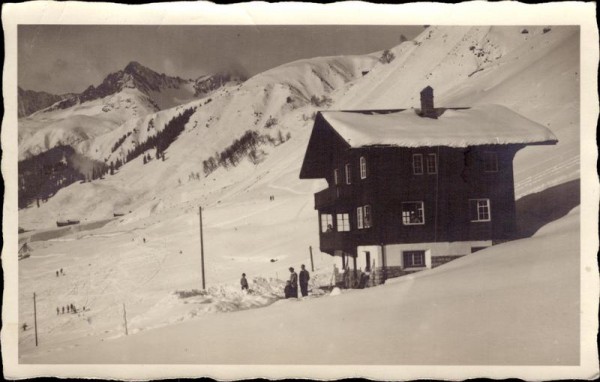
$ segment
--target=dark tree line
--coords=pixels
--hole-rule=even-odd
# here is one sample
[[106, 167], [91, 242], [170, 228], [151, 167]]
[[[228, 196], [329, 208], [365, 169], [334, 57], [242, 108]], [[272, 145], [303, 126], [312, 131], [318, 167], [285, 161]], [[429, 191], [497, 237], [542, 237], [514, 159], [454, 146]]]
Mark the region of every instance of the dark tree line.
[[18, 197], [18, 208], [24, 208], [35, 202], [37, 206], [51, 197], [59, 190], [77, 181], [89, 181], [100, 178], [107, 173], [108, 168], [104, 163], [87, 158], [79, 154], [70, 146], [57, 146], [43, 153], [33, 156], [18, 163], [19, 188]]
[[127, 137], [131, 135], [131, 131], [128, 132], [118, 139], [112, 147], [111, 150], [113, 153], [123, 144]]
[[[90, 159], [78, 153], [70, 146], [57, 146], [45, 152], [19, 162], [18, 166], [19, 182], [18, 204], [20, 208], [24, 208], [35, 202], [39, 206], [40, 202], [44, 202], [61, 189], [77, 181], [90, 181], [101, 178], [108, 173], [112, 174], [126, 163], [150, 149], [155, 149], [155, 157], [164, 159], [164, 152], [183, 130], [196, 108], [189, 108], [174, 117], [165, 125], [164, 129], [127, 152], [124, 158], [118, 158], [108, 164]], [[112, 151], [116, 151], [131, 133], [131, 131], [120, 138], [113, 146]], [[145, 163], [151, 159], [149, 154], [144, 156]]]
[[240, 138], [236, 139], [228, 146], [220, 152], [216, 152], [213, 156], [203, 161], [203, 170], [206, 177], [220, 166], [227, 168], [230, 166], [235, 167], [243, 158], [248, 157], [254, 163], [258, 163], [261, 156], [266, 154], [261, 150], [259, 152], [259, 146], [268, 143], [274, 145], [281, 144], [290, 139], [291, 135], [289, 131], [284, 138], [280, 130], [277, 139], [273, 138], [269, 135], [260, 135], [257, 131], [247, 130]]
[[[195, 107], [186, 109], [171, 119], [161, 131], [150, 137], [145, 141], [138, 144], [132, 149], [128, 151], [123, 161], [117, 158], [117, 163], [114, 164], [116, 170], [117, 169], [124, 164], [136, 158], [147, 151], [153, 149], [155, 150], [155, 158], [158, 159], [162, 158], [164, 161], [164, 152], [179, 135], [184, 130], [185, 126], [196, 109]], [[148, 162], [151, 158], [146, 154], [144, 157], [144, 163]], [[149, 122], [153, 124], [153, 120]]]

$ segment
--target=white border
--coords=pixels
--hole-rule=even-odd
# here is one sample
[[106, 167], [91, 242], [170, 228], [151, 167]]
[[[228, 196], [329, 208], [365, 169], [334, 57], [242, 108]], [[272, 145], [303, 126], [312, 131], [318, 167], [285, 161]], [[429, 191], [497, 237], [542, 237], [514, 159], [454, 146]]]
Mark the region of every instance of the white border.
[[[2, 331], [1, 335], [4, 372], [9, 379], [39, 376], [90, 377], [129, 379], [205, 376], [221, 379], [233, 379], [257, 377], [288, 378], [301, 377], [329, 379], [351, 376], [362, 376], [377, 379], [413, 379], [417, 378], [462, 379], [473, 377], [507, 378], [512, 377], [535, 380], [572, 378], [591, 379], [598, 377], [598, 357], [596, 342], [599, 288], [596, 255], [598, 244], [598, 178], [595, 165], [597, 148], [594, 142], [598, 103], [597, 91], [598, 37], [594, 3], [568, 2], [529, 5], [513, 2], [492, 3], [476, 2], [457, 4], [418, 3], [401, 5], [377, 5], [359, 2], [338, 3], [326, 5], [291, 3], [248, 3], [223, 6], [204, 2], [157, 4], [138, 6], [72, 2], [32, 2], [21, 4], [4, 4], [2, 17], [5, 34], [5, 59], [3, 92], [6, 112], [2, 126], [2, 172], [5, 182], [3, 230], [4, 244], [2, 255], [5, 281]], [[573, 367], [483, 366], [292, 366], [142, 365], [17, 365], [17, 310], [9, 308], [17, 306], [17, 258], [11, 254], [17, 253], [17, 196], [16, 192], [17, 166], [17, 115], [16, 111], [17, 89], [16, 41], [18, 24], [306, 24], [375, 24], [395, 25], [460, 25], [581, 25], [581, 175], [581, 231], [582, 239], [581, 280], [582, 300], [581, 365]]]

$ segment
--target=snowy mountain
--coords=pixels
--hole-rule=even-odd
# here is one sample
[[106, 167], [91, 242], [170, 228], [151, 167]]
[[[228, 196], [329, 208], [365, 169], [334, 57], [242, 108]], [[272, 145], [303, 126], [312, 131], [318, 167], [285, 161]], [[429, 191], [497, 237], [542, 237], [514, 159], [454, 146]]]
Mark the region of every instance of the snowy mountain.
[[210, 94], [214, 91], [221, 87], [228, 85], [241, 83], [246, 80], [245, 76], [238, 74], [226, 72], [202, 76], [194, 80], [193, 86], [195, 91], [194, 96], [199, 97], [204, 97]]
[[20, 118], [25, 117], [37, 111], [52, 105], [57, 102], [73, 96], [73, 94], [56, 95], [45, 92], [39, 92], [31, 90], [25, 90], [18, 86], [18, 117]]
[[531, 147], [521, 151], [515, 159], [517, 196], [540, 190], [579, 176], [579, 30], [575, 27], [515, 27], [430, 27], [414, 40], [405, 42], [391, 50], [396, 57], [391, 63], [377, 66], [361, 81], [349, 86], [333, 107], [341, 109], [418, 107], [420, 90], [427, 85], [434, 87], [436, 105], [450, 107], [472, 106], [484, 104], [500, 104], [506, 106], [528, 118], [549, 127], [559, 139], [558, 147]]
[[[414, 278], [399, 280], [397, 284], [360, 292], [369, 303], [366, 309], [357, 309], [349, 294], [329, 308], [326, 302], [310, 302], [330, 323], [360, 313], [360, 322], [345, 321], [346, 334], [355, 324], [377, 322], [384, 301], [392, 306], [383, 321], [387, 324], [353, 331], [368, 335], [369, 346], [385, 346], [390, 355], [412, 353], [398, 349], [405, 335], [417, 347], [419, 334], [443, 350], [430, 356], [438, 362], [454, 362], [455, 342], [437, 343], [434, 334], [448, 326], [459, 342], [475, 328], [486, 339], [485, 327], [474, 325], [482, 320], [472, 312], [495, 311], [507, 306], [506, 314], [491, 314], [498, 328], [506, 327], [505, 320], [512, 321], [510, 336], [527, 350], [534, 346], [548, 350], [547, 357], [530, 362], [572, 362], [557, 346], [539, 346], [538, 331], [521, 330], [520, 322], [551, 318], [550, 330], [561, 317], [556, 306], [571, 301], [579, 284], [568, 257], [554, 251], [542, 260], [532, 248], [544, 243], [560, 249], [558, 243], [575, 245], [578, 211], [563, 216], [578, 205], [579, 151], [579, 32], [577, 27], [537, 27], [430, 27], [414, 40], [405, 42], [390, 50], [395, 58], [388, 63], [378, 61], [383, 52], [362, 56], [321, 57], [297, 61], [263, 72], [241, 83], [218, 87], [202, 98], [160, 110], [144, 98], [156, 90], [130, 73], [120, 92], [63, 109], [35, 113], [29, 123], [40, 128], [42, 114], [50, 127], [45, 136], [61, 141], [61, 129], [89, 134], [85, 141], [73, 142], [78, 151], [99, 159], [118, 160], [162, 130], [168, 122], [185, 110], [194, 109], [183, 131], [165, 151], [164, 160], [153, 157], [148, 163], [137, 156], [113, 174], [87, 183], [73, 183], [39, 206], [19, 211], [19, 226], [38, 230], [20, 235], [32, 248], [32, 256], [20, 263], [20, 299], [30, 298], [32, 291], [48, 296], [37, 308], [49, 316], [41, 320], [50, 348], [74, 357], [69, 347], [84, 343], [88, 356], [101, 339], [124, 347], [136, 340], [122, 339], [121, 306], [125, 302], [131, 322], [130, 334], [166, 326], [155, 333], [179, 333], [186, 324], [195, 328], [198, 322], [180, 323], [213, 313], [269, 305], [276, 299], [269, 291], [254, 297], [240, 295], [237, 285], [240, 274], [245, 271], [256, 286], [267, 290], [287, 275], [287, 268], [308, 262], [308, 246], [315, 250], [315, 272], [327, 285], [333, 259], [318, 252], [318, 235], [313, 193], [325, 187], [324, 181], [305, 181], [298, 178], [316, 110], [418, 107], [419, 91], [429, 84], [435, 89], [435, 104], [440, 107], [500, 104], [548, 127], [559, 138], [558, 146], [524, 148], [515, 159], [516, 196], [530, 208], [539, 204], [526, 198], [543, 198], [539, 205], [560, 205], [561, 215], [544, 214], [542, 206], [529, 213], [546, 218], [536, 228], [558, 218], [562, 220], [537, 232], [542, 236], [496, 246]], [[209, 297], [192, 292], [200, 286], [198, 207], [202, 205]], [[526, 296], [504, 288], [523, 285], [537, 264], [543, 264], [544, 283], [528, 289]], [[67, 300], [92, 309], [81, 316], [54, 316], [54, 307]], [[219, 161], [249, 131], [258, 137], [250, 150], [237, 152], [234, 160]], [[21, 354], [28, 358], [61, 357], [35, 350], [28, 332], [19, 337]], [[388, 335], [390, 322], [399, 316], [409, 322], [392, 343], [369, 342]], [[478, 288], [459, 282], [465, 278], [485, 286], [506, 304], [495, 306], [477, 294]], [[83, 225], [65, 230], [50, 229], [60, 215], [79, 218]], [[560, 303], [528, 305], [532, 301], [542, 301], [548, 290], [560, 290]], [[57, 281], [54, 275], [39, 269], [65, 268], [73, 281]], [[473, 354], [489, 354], [492, 350], [482, 341], [470, 348]], [[315, 338], [328, 338], [330, 325], [301, 328], [320, 331]], [[446, 308], [424, 308], [419, 299], [422, 295]], [[31, 315], [31, 306], [19, 306], [20, 321], [27, 321]], [[447, 304], [458, 300], [457, 316], [446, 317], [440, 313], [451, 311]], [[411, 312], [436, 318], [423, 327]], [[454, 300], [442, 299], [448, 284], [455, 287]], [[566, 238], [546, 240], [563, 225]], [[278, 317], [290, 305], [264, 309]], [[252, 321], [266, 316], [256, 311], [242, 313]], [[489, 340], [497, 347], [508, 346], [500, 335]], [[108, 222], [98, 222], [117, 212], [125, 214]], [[490, 269], [500, 268], [489, 287]], [[32, 134], [26, 141], [36, 138], [38, 148], [45, 140]], [[562, 339], [576, 338], [558, 328]], [[216, 163], [213, 169], [202, 166], [212, 158]], [[104, 133], [93, 133], [102, 119]], [[64, 123], [76, 117], [81, 121], [65, 127]], [[514, 273], [519, 262], [530, 267]], [[335, 362], [329, 352], [323, 362]], [[506, 348], [497, 354], [514, 354]], [[293, 336], [285, 327], [282, 335]]]
[[171, 108], [209, 94], [222, 86], [231, 86], [243, 81], [243, 77], [224, 73], [203, 76], [195, 80], [184, 79], [155, 72], [137, 62], [130, 62], [124, 69], [110, 74], [97, 86], [89, 86], [84, 92], [67, 97], [25, 118], [19, 119], [19, 159], [38, 154], [58, 145], [70, 145], [77, 149], [81, 154], [100, 158], [100, 155], [87, 153], [86, 149], [90, 144], [90, 140], [110, 132], [126, 122], [161, 110]]
[[[49, 111], [69, 108], [75, 105], [100, 99], [120, 92], [126, 89], [136, 89], [141, 93], [148, 97], [150, 102], [154, 105], [157, 110], [176, 105], [175, 100], [183, 101], [191, 99], [193, 94], [192, 89], [193, 84], [192, 81], [166, 75], [162, 73], [158, 73], [144, 66], [137, 62], [132, 61], [122, 70], [110, 74], [105, 78], [101, 84], [95, 87], [91, 85], [82, 93], [58, 103], [45, 111]], [[167, 98], [158, 96], [162, 93], [169, 93], [170, 97]]]

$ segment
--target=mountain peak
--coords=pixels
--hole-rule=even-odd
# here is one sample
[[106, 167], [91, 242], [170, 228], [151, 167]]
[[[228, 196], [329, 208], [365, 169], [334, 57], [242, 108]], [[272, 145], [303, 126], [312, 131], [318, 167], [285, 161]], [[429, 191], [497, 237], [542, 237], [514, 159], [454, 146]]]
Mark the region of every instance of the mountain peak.
[[144, 66], [138, 62], [136, 61], [130, 61], [124, 69], [124, 72], [131, 74], [147, 71], [152, 71], [152, 70]]

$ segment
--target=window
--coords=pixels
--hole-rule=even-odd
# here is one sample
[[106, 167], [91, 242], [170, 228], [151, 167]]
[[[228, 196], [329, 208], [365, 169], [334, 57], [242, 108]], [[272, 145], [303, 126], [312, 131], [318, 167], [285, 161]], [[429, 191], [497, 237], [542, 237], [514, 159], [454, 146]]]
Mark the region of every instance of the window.
[[498, 162], [497, 153], [495, 152], [484, 152], [484, 171], [487, 172], [497, 172], [498, 170]]
[[346, 164], [345, 167], [346, 184], [351, 184], [351, 168], [350, 164]]
[[367, 176], [367, 169], [366, 158], [362, 156], [360, 158], [360, 177], [361, 179], [365, 179]]
[[358, 207], [357, 210], [357, 228], [359, 229], [363, 229], [363, 207]]
[[426, 162], [427, 173], [430, 174], [436, 174], [437, 172], [437, 156], [435, 153], [431, 153], [427, 155]]
[[364, 228], [368, 228], [372, 227], [372, 221], [371, 206], [369, 205], [365, 205], [364, 208], [364, 218], [363, 225], [364, 223]]
[[339, 184], [339, 171], [336, 167], [336, 169], [334, 169], [334, 184], [337, 185]]
[[357, 208], [357, 227], [358, 229], [369, 228], [372, 226], [371, 213], [371, 207], [370, 205], [366, 205]]
[[341, 214], [337, 214], [337, 231], [339, 232], [343, 232], [350, 231], [349, 213], [341, 213]]
[[421, 225], [425, 224], [424, 217], [424, 202], [402, 202], [402, 220], [404, 225]]
[[321, 232], [325, 233], [326, 232], [332, 232], [333, 230], [333, 224], [332, 215], [330, 214], [321, 214]]
[[404, 268], [421, 267], [425, 267], [425, 251], [421, 250], [417, 251], [403, 251], [403, 260]]
[[469, 199], [469, 208], [470, 218], [471, 222], [486, 222], [491, 220], [490, 199]]
[[423, 155], [421, 154], [413, 154], [413, 172], [415, 175], [419, 175], [423, 174]]

